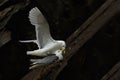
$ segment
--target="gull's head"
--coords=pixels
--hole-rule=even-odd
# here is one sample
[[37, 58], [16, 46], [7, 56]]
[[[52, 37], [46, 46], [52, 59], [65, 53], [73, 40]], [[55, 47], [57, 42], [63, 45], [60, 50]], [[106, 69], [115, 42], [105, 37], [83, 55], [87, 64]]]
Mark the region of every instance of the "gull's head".
[[65, 41], [58, 41], [60, 44], [60, 49], [64, 55], [65, 52], [65, 48], [66, 46]]
[[62, 60], [63, 58], [62, 51], [61, 50], [57, 50], [56, 52], [55, 50], [55, 53], [59, 60]]

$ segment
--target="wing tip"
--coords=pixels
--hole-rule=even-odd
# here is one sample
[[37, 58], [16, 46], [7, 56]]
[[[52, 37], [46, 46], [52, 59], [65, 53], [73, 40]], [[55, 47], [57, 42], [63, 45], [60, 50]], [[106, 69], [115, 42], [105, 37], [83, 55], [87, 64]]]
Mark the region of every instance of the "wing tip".
[[40, 14], [41, 14], [40, 10], [36, 7], [32, 8], [29, 12], [29, 16], [28, 17], [32, 25], [38, 24], [39, 21], [38, 20]]
[[28, 17], [31, 23], [31, 24], [35, 26], [35, 25], [48, 24], [44, 16], [40, 10], [36, 7], [35, 7], [31, 9], [29, 13], [29, 17]]

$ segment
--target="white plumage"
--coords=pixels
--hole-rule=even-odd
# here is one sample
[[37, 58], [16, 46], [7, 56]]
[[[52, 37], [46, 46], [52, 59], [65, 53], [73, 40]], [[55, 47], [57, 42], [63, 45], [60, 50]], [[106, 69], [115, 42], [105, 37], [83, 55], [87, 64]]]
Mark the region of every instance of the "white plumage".
[[43, 15], [37, 7], [36, 7], [32, 9], [31, 10], [29, 13], [29, 17], [31, 24], [35, 26], [36, 35], [36, 39], [38, 39], [32, 42], [36, 42], [39, 48], [38, 50], [30, 51], [27, 52], [28, 55], [41, 56], [47, 56], [49, 54], [54, 54], [61, 60], [63, 58], [62, 54], [65, 49], [65, 47], [66, 45], [64, 41], [60, 40], [54, 40], [51, 36], [49, 29], [49, 25]]

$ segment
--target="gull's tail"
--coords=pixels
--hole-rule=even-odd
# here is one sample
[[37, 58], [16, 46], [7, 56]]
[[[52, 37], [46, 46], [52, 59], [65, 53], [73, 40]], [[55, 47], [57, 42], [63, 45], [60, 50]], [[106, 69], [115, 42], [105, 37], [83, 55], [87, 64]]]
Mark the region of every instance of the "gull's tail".
[[43, 15], [37, 7], [36, 7], [32, 9], [31, 10], [29, 13], [29, 18], [32, 25], [38, 25], [47, 24], [47, 22]]

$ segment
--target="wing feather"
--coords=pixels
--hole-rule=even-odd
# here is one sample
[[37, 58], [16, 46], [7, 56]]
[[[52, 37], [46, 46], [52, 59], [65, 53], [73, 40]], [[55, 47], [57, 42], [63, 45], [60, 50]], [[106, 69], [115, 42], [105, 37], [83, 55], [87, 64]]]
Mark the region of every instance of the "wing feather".
[[38, 42], [38, 46], [40, 46], [42, 48], [49, 43], [54, 42], [54, 39], [51, 37], [49, 29], [49, 25], [45, 18], [41, 12], [37, 7], [33, 8], [29, 13], [29, 17], [31, 24], [35, 26], [36, 33], [36, 37]]

